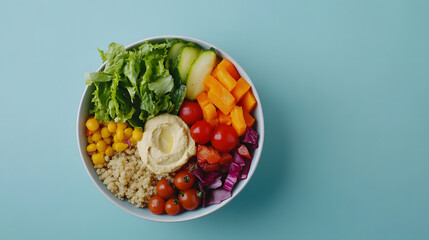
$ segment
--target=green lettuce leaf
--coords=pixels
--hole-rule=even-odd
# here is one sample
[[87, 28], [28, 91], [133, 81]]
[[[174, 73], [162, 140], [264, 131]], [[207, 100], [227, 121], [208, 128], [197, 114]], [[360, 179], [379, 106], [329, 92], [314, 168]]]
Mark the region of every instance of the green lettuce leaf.
[[111, 43], [109, 46], [107, 51], [105, 55], [106, 60], [106, 64], [104, 70], [105, 73], [113, 74], [116, 73], [121, 73], [122, 67], [124, 63], [127, 53], [125, 49], [124, 50], [124, 46], [116, 43]]
[[86, 72], [84, 76], [85, 80], [85, 84], [88, 85], [89, 85], [96, 82], [108, 82], [112, 80], [112, 78], [110, 75], [103, 72], [98, 72], [90, 73]]

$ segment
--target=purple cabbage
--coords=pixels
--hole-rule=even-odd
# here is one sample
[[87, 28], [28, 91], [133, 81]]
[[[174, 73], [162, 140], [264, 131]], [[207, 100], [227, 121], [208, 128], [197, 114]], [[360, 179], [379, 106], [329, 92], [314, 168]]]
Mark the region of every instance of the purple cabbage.
[[243, 170], [239, 179], [242, 180], [246, 179], [248, 175], [248, 173], [250, 169], [251, 161], [246, 159], [245, 162], [245, 167], [244, 165]]
[[[233, 162], [234, 163], [231, 163], [229, 171], [230, 173], [233, 172], [240, 172], [242, 170], [242, 166], [238, 164]], [[244, 161], [243, 162], [244, 164]]]
[[244, 166], [245, 164], [243, 157], [236, 151], [234, 152], [233, 163], [239, 164], [240, 166]]
[[253, 128], [249, 127], [247, 127], [243, 140], [243, 142], [251, 144], [253, 149], [259, 148], [258, 147], [258, 141], [259, 135]]
[[227, 163], [223, 165], [222, 164], [219, 171], [223, 173], [228, 172], [229, 172], [230, 167], [231, 163], [232, 162]]
[[213, 190], [208, 201], [207, 205], [218, 204], [227, 199], [231, 197], [232, 195], [233, 194], [229, 191], [226, 191], [220, 188], [220, 189]]
[[203, 180], [202, 182], [204, 186], [207, 186], [214, 182], [219, 175], [221, 175], [221, 173], [217, 171], [212, 171], [214, 172], [208, 172], [206, 176]]
[[230, 172], [225, 180], [223, 187], [223, 190], [228, 191], [230, 192], [234, 186], [238, 179], [239, 173], [241, 172]]
[[213, 182], [208, 185], [207, 184], [207, 189], [216, 189], [222, 186], [223, 182], [222, 184], [221, 177], [223, 176], [219, 175]]

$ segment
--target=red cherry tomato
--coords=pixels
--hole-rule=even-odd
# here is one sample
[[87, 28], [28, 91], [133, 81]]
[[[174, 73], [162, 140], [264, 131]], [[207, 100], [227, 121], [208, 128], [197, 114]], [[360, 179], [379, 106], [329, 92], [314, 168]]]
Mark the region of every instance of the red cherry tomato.
[[175, 191], [173, 184], [168, 180], [167, 179], [163, 179], [159, 181], [156, 186], [157, 194], [162, 197], [165, 198], [169, 198], [173, 196]]
[[181, 208], [180, 204], [178, 199], [170, 199], [166, 202], [165, 207], [165, 212], [169, 215], [176, 215], [180, 212]]
[[154, 214], [160, 215], [160, 214], [164, 213], [165, 209], [165, 202], [164, 198], [161, 197], [157, 195], [155, 196], [153, 196], [149, 201], [149, 207], [150, 211]]
[[213, 147], [221, 152], [228, 152], [234, 149], [238, 143], [238, 136], [234, 128], [226, 124], [219, 124], [215, 129], [212, 134], [211, 143]]
[[221, 157], [218, 151], [213, 148], [214, 147], [203, 145], [198, 145], [197, 150], [197, 161], [200, 163], [206, 162], [206, 161], [210, 163], [218, 163], [221, 159]]
[[195, 124], [194, 123], [190, 129], [190, 132], [191, 136], [194, 140], [196, 142], [200, 144], [205, 144], [209, 142], [212, 134], [212, 128], [210, 124], [207, 121], [203, 120], [199, 120], [201, 121], [197, 121]]
[[208, 162], [203, 162], [205, 163], [199, 163], [199, 165], [202, 169], [204, 172], [208, 172], [215, 171], [219, 170], [220, 166], [219, 163], [214, 163], [212, 164]]
[[198, 197], [199, 194], [197, 190], [195, 189], [189, 189], [187, 190], [179, 193], [179, 201], [182, 207], [187, 210], [192, 210], [196, 209], [199, 205], [201, 200], [199, 196]]
[[189, 125], [191, 125], [200, 120], [204, 117], [203, 116], [201, 108], [197, 102], [185, 100], [182, 104], [179, 113], [180, 118], [186, 123]]
[[175, 185], [178, 189], [183, 191], [188, 189], [192, 187], [195, 182], [195, 176], [188, 171], [189, 170], [185, 170], [180, 172], [175, 176], [174, 183]]

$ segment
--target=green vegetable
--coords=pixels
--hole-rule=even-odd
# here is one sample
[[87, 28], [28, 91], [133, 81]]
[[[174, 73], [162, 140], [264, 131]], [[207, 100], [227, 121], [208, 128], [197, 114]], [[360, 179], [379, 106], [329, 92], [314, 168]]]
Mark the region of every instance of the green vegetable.
[[175, 81], [169, 70], [166, 66], [167, 57], [171, 46], [182, 40], [174, 40], [163, 43], [154, 44], [147, 42], [143, 43], [140, 47], [130, 50], [125, 50], [124, 46], [116, 43], [111, 43], [108, 47], [107, 51], [98, 50], [105, 65], [104, 69], [100, 72], [90, 73], [85, 73], [85, 84], [95, 86], [91, 103], [90, 113], [95, 115], [96, 120], [106, 122], [110, 121], [123, 122], [128, 122], [132, 127], [143, 128], [145, 122], [150, 118], [162, 113], [168, 113], [177, 114], [183, 101], [186, 91], [186, 86], [179, 81]]

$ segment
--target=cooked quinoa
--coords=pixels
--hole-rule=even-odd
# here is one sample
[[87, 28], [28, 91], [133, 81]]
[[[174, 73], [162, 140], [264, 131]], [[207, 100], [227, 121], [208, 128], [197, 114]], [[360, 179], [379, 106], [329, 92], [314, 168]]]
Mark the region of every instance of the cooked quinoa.
[[129, 202], [137, 207], [146, 207], [150, 198], [156, 194], [156, 185], [158, 181], [164, 178], [171, 180], [174, 178], [173, 174], [169, 174], [157, 175], [151, 172], [143, 165], [138, 152], [135, 146], [128, 148], [122, 152], [117, 152], [111, 157], [105, 156], [105, 163], [94, 165], [99, 178], [115, 196], [122, 200], [126, 198]]

